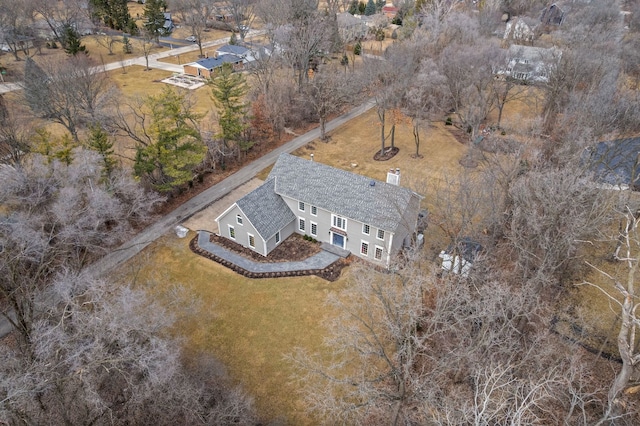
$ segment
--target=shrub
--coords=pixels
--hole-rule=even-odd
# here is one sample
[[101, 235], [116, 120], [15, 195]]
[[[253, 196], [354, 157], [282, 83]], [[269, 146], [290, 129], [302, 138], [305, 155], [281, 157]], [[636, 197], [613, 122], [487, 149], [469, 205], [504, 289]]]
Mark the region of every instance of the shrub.
[[445, 125], [450, 126], [452, 125], [452, 121], [451, 117], [447, 117], [445, 123]]
[[359, 40], [355, 45], [353, 51], [355, 55], [360, 55], [362, 51], [362, 46]]

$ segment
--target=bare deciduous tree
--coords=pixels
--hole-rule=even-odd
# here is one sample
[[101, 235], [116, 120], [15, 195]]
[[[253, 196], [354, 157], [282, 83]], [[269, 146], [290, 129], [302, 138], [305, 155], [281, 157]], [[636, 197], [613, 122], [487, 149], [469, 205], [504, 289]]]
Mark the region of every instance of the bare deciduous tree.
[[[230, 386], [220, 367], [211, 362], [188, 371], [183, 368], [177, 344], [162, 335], [174, 318], [157, 303], [152, 302], [143, 290], [123, 283], [117, 284], [63, 271], [36, 299], [37, 322], [34, 328], [28, 358], [5, 344], [0, 349], [3, 377], [0, 383], [0, 412], [5, 420], [18, 423], [111, 424], [252, 424], [255, 420], [250, 399], [240, 390]], [[206, 377], [200, 370], [207, 367]]]
[[[46, 158], [37, 155], [29, 157], [31, 161], [23, 161], [23, 165], [3, 172], [0, 199], [5, 209], [0, 234], [3, 251], [0, 261], [0, 293], [7, 304], [1, 313], [9, 319], [24, 341], [30, 342], [34, 327], [34, 295], [47, 284], [59, 269], [78, 270], [128, 235], [134, 223], [144, 223], [149, 217], [152, 207], [160, 201], [159, 197], [146, 193], [122, 171], [115, 172], [107, 182], [103, 178], [99, 154], [77, 149], [74, 153], [75, 160], [69, 165], [56, 161], [48, 162]], [[16, 316], [9, 314], [12, 309]]]
[[96, 123], [104, 123], [117, 91], [114, 86], [109, 83], [108, 76], [100, 67], [94, 66], [84, 54], [56, 61], [47, 61], [39, 65], [32, 60], [28, 58], [25, 70], [24, 95], [26, 101], [33, 113], [40, 117], [49, 119], [64, 126], [73, 137], [75, 141], [79, 140], [78, 130], [89, 124]]

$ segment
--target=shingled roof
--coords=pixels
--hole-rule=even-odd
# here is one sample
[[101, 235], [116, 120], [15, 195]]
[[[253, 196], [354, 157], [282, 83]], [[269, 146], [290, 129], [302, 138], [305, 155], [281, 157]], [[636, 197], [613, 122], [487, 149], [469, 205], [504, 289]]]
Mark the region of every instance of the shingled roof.
[[275, 184], [274, 179], [268, 179], [264, 184], [254, 190], [238, 200], [236, 204], [255, 228], [259, 235], [266, 241], [291, 222], [296, 218], [283, 199], [275, 193], [274, 188]]
[[275, 178], [275, 193], [310, 204], [338, 215], [364, 223], [386, 231], [395, 232], [402, 222], [405, 212], [409, 209], [418, 209], [420, 196], [411, 190], [338, 169], [316, 162], [307, 160], [287, 154], [281, 154], [268, 178]]
[[640, 189], [640, 138], [627, 138], [602, 142], [584, 152], [583, 156], [583, 161], [594, 175], [596, 179], [602, 183], [615, 186], [627, 185], [636, 190]]

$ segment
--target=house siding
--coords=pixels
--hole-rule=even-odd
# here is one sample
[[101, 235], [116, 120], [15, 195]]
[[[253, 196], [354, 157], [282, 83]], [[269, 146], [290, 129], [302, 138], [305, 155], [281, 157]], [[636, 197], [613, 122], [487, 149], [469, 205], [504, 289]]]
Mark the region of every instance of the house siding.
[[[228, 209], [224, 214], [217, 219], [219, 231], [218, 230], [218, 235], [229, 238], [228, 230], [229, 226], [233, 226], [235, 231], [235, 242], [245, 247], [253, 250], [265, 256], [267, 255], [265, 248], [266, 244], [254, 227], [237, 205], [234, 204], [232, 208]], [[249, 246], [249, 234], [253, 235], [255, 240], [255, 248]], [[236, 217], [238, 214], [242, 216], [243, 220], [243, 224], [241, 225], [237, 224]]]
[[[345, 249], [357, 256], [375, 263], [383, 264], [387, 266], [387, 260], [389, 252], [389, 246], [393, 233], [385, 229], [384, 239], [381, 240], [376, 237], [378, 229], [370, 224], [370, 235], [363, 234], [363, 223], [347, 217], [341, 216], [347, 220], [345, 244]], [[281, 196], [287, 205], [294, 213], [297, 217], [293, 224], [293, 231], [302, 235], [311, 235], [311, 222], [317, 223], [317, 236], [313, 237], [320, 242], [332, 244], [332, 212], [321, 208], [317, 206], [317, 217], [311, 214], [311, 204], [305, 203], [305, 211], [299, 211], [299, 201], [286, 196]], [[384, 247], [384, 253], [381, 260], [374, 260], [374, 248], [376, 245]], [[362, 240], [369, 242], [369, 256], [362, 255], [360, 251]], [[298, 230], [298, 218], [304, 219], [306, 224], [305, 232]], [[392, 248], [392, 255], [397, 252]]]
[[275, 239], [275, 235], [270, 238], [266, 243], [267, 249], [267, 254], [271, 252], [276, 246], [280, 244], [287, 238], [295, 232], [296, 226], [296, 219], [284, 227], [280, 232], [280, 242], [276, 244]]
[[[198, 72], [198, 68], [195, 67], [190, 65], [184, 65], [183, 69], [185, 74], [187, 74], [193, 76], [199, 76]], [[205, 71], [207, 70], [203, 70], [201, 71]]]

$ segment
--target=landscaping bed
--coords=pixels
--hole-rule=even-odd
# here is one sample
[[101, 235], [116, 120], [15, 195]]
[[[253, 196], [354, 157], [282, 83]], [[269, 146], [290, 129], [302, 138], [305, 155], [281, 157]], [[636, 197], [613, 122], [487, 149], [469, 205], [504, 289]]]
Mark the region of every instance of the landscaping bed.
[[266, 256], [264, 256], [229, 239], [212, 233], [210, 239], [210, 241], [253, 261], [261, 263], [271, 263], [300, 261], [308, 258], [320, 252], [321, 250], [320, 244], [305, 240], [299, 234], [294, 234], [287, 238]]

